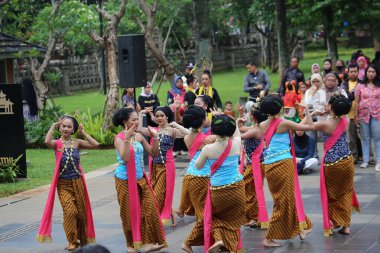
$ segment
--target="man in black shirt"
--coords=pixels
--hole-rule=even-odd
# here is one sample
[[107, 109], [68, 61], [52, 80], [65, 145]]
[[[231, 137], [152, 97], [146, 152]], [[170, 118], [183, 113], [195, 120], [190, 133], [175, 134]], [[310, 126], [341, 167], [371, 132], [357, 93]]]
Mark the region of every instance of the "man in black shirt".
[[298, 84], [301, 82], [305, 82], [304, 74], [303, 73], [298, 67], [299, 61], [298, 57], [292, 57], [291, 60], [291, 64], [290, 62], [291, 67], [285, 70], [284, 74], [281, 80], [281, 83], [279, 89], [279, 95], [280, 93], [283, 97], [285, 94], [285, 86], [287, 82], [292, 82], [290, 81], [295, 80], [296, 82], [296, 89], [298, 92]]

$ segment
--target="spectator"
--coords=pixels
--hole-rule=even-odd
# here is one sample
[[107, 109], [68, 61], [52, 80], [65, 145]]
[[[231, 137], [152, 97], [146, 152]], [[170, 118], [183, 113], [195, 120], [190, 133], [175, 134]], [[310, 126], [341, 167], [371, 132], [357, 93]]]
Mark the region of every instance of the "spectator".
[[339, 87], [338, 86], [338, 80], [335, 74], [334, 73], [330, 73], [326, 75], [324, 79], [326, 94], [326, 101], [329, 101], [332, 96], [338, 93], [346, 97], [347, 99], [347, 94], [345, 90]]
[[235, 118], [235, 114], [233, 110], [233, 105], [231, 101], [227, 101], [225, 104], [225, 108], [224, 113], [225, 114], [233, 118]]
[[[135, 108], [134, 90], [134, 88], [125, 88], [122, 95], [122, 103], [123, 107], [126, 107]], [[138, 113], [141, 109], [139, 104], [137, 104], [136, 106], [136, 110]]]
[[189, 105], [193, 105], [195, 100], [197, 96], [196, 92], [195, 92], [198, 85], [198, 81], [196, 77], [192, 75], [190, 75], [188, 76], [186, 81], [188, 86], [186, 89], [186, 91], [184, 99], [185, 106], [188, 107]]
[[375, 57], [372, 62], [373, 66], [374, 64], [376, 68], [378, 73], [380, 73], [380, 51], [376, 51], [375, 56]]
[[186, 67], [185, 70], [185, 75], [186, 77], [193, 74], [193, 70], [194, 66], [193, 63], [190, 62]]
[[374, 65], [370, 65], [365, 72], [365, 78], [363, 83], [358, 84], [355, 90], [355, 100], [358, 106], [356, 107], [355, 114], [355, 120], [358, 125], [360, 123], [361, 142], [363, 151], [363, 162], [360, 167], [364, 168], [368, 167], [370, 155], [371, 141], [374, 142], [376, 158], [377, 163], [375, 169], [376, 171], [380, 172], [380, 102], [380, 85], [379, 74]]
[[321, 71], [321, 76], [324, 78], [327, 74], [332, 72], [332, 61], [329, 59], [325, 59], [323, 62], [323, 66], [324, 68], [322, 72]]
[[[318, 63], [314, 63], [313, 65], [312, 63], [311, 70], [311, 75], [316, 74], [320, 74], [320, 67]], [[307, 78], [306, 84], [310, 87], [311, 85], [311, 80], [310, 82], [311, 76]]]
[[371, 62], [369, 57], [365, 56], [362, 50], [360, 49], [358, 50], [357, 51], [357, 57], [364, 57], [366, 61], [367, 65], [368, 66]]
[[268, 93], [271, 84], [270, 81], [269, 77], [266, 71], [261, 69], [257, 69], [256, 63], [253, 61], [248, 61], [246, 65], [246, 67], [249, 73], [246, 76], [244, 80], [244, 92], [248, 92], [249, 94], [249, 100], [252, 101], [256, 101], [256, 97], [263, 96]]
[[183, 86], [183, 81], [181, 77], [176, 75], [175, 76], [173, 80], [171, 90], [168, 91], [167, 98], [167, 102], [168, 106], [172, 105], [174, 102], [174, 100], [178, 98], [181, 104], [183, 110], [184, 106], [184, 102], [185, 90]]
[[357, 52], [353, 52], [351, 55], [351, 59], [347, 62], [347, 65], [355, 64], [357, 63], [357, 59], [358, 57]]
[[290, 82], [293, 80], [297, 81], [295, 86], [297, 92], [298, 90], [298, 86], [300, 82], [305, 82], [305, 80], [303, 72], [298, 68], [299, 62], [299, 58], [297, 57], [292, 57], [290, 63], [291, 67], [285, 70], [284, 74], [281, 80], [281, 83], [279, 89], [279, 95], [280, 93], [283, 97], [285, 94], [286, 86], [286, 82]]
[[[327, 103], [326, 100], [326, 93], [324, 85], [324, 83], [320, 74], [313, 74], [311, 78], [311, 80], [312, 86], [306, 91], [305, 96], [305, 102], [311, 112], [317, 111], [322, 115], [317, 117], [318, 120], [322, 120], [326, 117], [322, 116], [325, 112], [325, 107]], [[312, 120], [316, 121], [316, 118]]]
[[360, 56], [357, 60], [357, 64], [359, 68], [359, 70], [358, 77], [361, 82], [363, 82], [365, 78], [365, 72], [368, 66], [366, 59], [364, 56]]
[[212, 99], [214, 103], [214, 107], [218, 108], [222, 108], [222, 102], [217, 91], [213, 86], [212, 83], [212, 79], [210, 71], [206, 70], [205, 70], [202, 75], [201, 82], [201, 86], [196, 90], [196, 94], [199, 96], [200, 95], [207, 95], [212, 98]]
[[340, 60], [338, 59], [335, 64], [336, 72], [339, 78], [338, 81], [340, 82], [339, 85], [343, 82], [342, 81], [346, 80], [348, 76], [347, 73], [347, 69], [346, 71], [345, 65], [343, 60]]
[[32, 80], [28, 79], [24, 79], [22, 82], [22, 95], [23, 109], [23, 113], [24, 119], [28, 121], [33, 122], [39, 119], [38, 114], [37, 99]]
[[348, 66], [348, 80], [346, 80], [341, 84], [341, 88], [345, 89], [349, 99], [352, 103], [351, 109], [348, 115], [350, 121], [349, 124], [349, 128], [348, 132], [350, 149], [354, 157], [356, 164], [358, 161], [362, 161], [362, 149], [360, 140], [358, 136], [358, 128], [356, 122], [355, 124], [354, 116], [357, 105], [355, 101], [355, 89], [358, 83], [358, 73], [359, 69], [356, 63], [355, 63]]
[[308, 136], [304, 131], [296, 131], [294, 137], [294, 146], [296, 158], [298, 174], [309, 174], [312, 170], [312, 169], [317, 167], [318, 165], [318, 159], [314, 158], [314, 157], [316, 142], [313, 138]]
[[159, 98], [153, 93], [152, 88], [152, 86], [148, 81], [144, 87], [143, 87], [140, 95], [138, 99], [139, 107], [140, 105], [141, 110], [147, 109], [147, 125], [154, 127], [155, 127], [159, 126], [153, 121], [154, 116], [153, 115], [154, 110], [159, 106], [160, 106]]

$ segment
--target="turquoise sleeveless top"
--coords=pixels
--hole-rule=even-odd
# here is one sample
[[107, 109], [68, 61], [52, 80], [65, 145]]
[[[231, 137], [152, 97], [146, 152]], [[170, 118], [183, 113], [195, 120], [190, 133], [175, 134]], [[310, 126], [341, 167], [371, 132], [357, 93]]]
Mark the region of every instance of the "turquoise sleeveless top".
[[289, 134], [290, 133], [287, 132], [283, 133], [275, 133], [272, 138], [269, 145], [265, 151], [264, 158], [264, 164], [270, 164], [286, 159], [292, 159], [291, 149], [290, 144]]
[[[215, 173], [211, 176], [210, 181], [211, 186], [214, 187], [222, 186], [232, 184], [241, 181], [243, 178], [242, 174], [239, 171], [239, 164], [238, 166], [239, 159], [239, 155], [235, 155], [231, 156], [228, 156], [223, 163]], [[209, 160], [210, 164], [212, 164], [218, 159], [211, 159]]]
[[186, 175], [191, 175], [201, 177], [209, 177], [212, 163], [208, 160], [206, 162], [202, 169], [197, 169], [195, 165], [195, 163], [201, 152], [199, 149], [195, 154], [193, 158], [190, 162], [186, 171]]
[[[132, 143], [135, 151], [135, 156], [136, 176], [137, 181], [143, 177], [143, 157], [144, 149], [141, 143], [136, 141]], [[117, 150], [116, 150], [118, 165], [115, 171], [115, 176], [120, 179], [122, 180], [126, 180], [128, 179], [127, 170], [127, 166], [121, 158], [120, 155]]]

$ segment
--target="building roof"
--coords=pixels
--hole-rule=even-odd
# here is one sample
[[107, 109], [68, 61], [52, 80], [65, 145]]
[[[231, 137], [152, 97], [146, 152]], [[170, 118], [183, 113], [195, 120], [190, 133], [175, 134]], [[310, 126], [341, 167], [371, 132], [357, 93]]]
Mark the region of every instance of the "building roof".
[[36, 44], [24, 41], [9, 35], [0, 32], [0, 58], [14, 58], [14, 54], [19, 52], [22, 51], [28, 51], [34, 48], [40, 52], [46, 52], [46, 48]]

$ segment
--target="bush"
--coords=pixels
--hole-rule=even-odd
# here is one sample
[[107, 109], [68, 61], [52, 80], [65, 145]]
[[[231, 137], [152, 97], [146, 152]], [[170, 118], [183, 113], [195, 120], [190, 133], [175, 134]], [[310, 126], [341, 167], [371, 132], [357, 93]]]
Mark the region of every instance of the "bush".
[[23, 156], [21, 155], [16, 159], [11, 162], [12, 163], [4, 164], [0, 164], [0, 183], [13, 183], [16, 181], [15, 179], [17, 176], [19, 172], [19, 166], [17, 163], [20, 159]]
[[[118, 128], [114, 127], [110, 128], [112, 129], [104, 132], [102, 129], [102, 126], [104, 122], [104, 117], [100, 112], [93, 115], [92, 116], [91, 111], [89, 108], [87, 113], [76, 112], [75, 116], [80, 124], [83, 124], [84, 128], [85, 131], [96, 140], [104, 147], [108, 147], [112, 145], [113, 145], [114, 138], [115, 136], [118, 132]], [[80, 137], [79, 134], [78, 137]]]
[[[25, 141], [26, 147], [45, 147], [44, 141], [46, 133], [47, 133], [53, 123], [56, 122], [59, 117], [63, 114], [60, 106], [54, 106], [56, 107], [47, 108], [47, 107], [40, 112], [40, 116], [37, 121], [31, 122], [24, 120]], [[60, 135], [57, 131], [54, 135], [55, 139]]]

